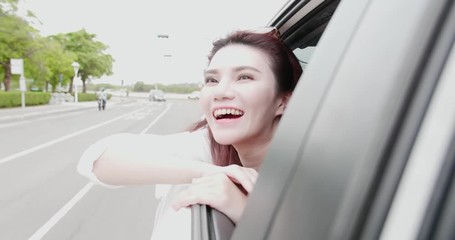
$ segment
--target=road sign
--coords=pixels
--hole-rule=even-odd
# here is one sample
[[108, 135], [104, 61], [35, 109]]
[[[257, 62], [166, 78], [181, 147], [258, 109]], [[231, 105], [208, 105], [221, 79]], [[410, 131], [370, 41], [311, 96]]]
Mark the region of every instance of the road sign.
[[10, 60], [11, 66], [11, 73], [14, 74], [18, 74], [23, 75], [23, 59], [12, 59]]

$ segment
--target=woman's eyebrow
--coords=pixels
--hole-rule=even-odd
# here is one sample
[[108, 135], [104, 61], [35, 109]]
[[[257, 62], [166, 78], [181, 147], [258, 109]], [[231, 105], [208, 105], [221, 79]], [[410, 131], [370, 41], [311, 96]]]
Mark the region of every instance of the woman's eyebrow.
[[[235, 72], [239, 72], [245, 70], [251, 70], [256, 72], [261, 73], [261, 71], [254, 67], [250, 66], [236, 66], [238, 67], [234, 67], [233, 70]], [[209, 69], [204, 71], [204, 75], [212, 74], [214, 75], [219, 73], [219, 70], [217, 69]]]
[[210, 69], [208, 70], [204, 70], [204, 75], [211, 74], [217, 74], [218, 72], [218, 70], [214, 69]]
[[245, 70], [251, 70], [256, 72], [261, 73], [261, 71], [254, 67], [250, 66], [238, 66], [240, 67], [236, 67], [235, 66], [234, 71], [237, 72]]
[[[246, 66], [238, 66], [233, 68], [234, 72], [239, 72], [245, 70], [251, 70], [257, 72], [259, 72], [260, 73], [259, 69], [255, 68], [256, 67]], [[209, 69], [204, 71], [204, 74], [215, 74], [219, 73], [218, 69]]]

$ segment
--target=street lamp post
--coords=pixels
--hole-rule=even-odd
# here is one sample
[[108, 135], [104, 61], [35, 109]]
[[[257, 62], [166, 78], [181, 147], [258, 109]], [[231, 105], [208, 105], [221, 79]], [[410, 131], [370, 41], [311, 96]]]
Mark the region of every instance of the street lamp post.
[[169, 76], [168, 67], [170, 58], [173, 58], [170, 43], [169, 41], [171, 40], [169, 35], [167, 34], [159, 34], [157, 35], [158, 41], [157, 45], [161, 46], [160, 47], [159, 55], [157, 57], [157, 62], [160, 65], [158, 73], [157, 79], [155, 79], [155, 89], [158, 89], [158, 84], [159, 80], [164, 82], [169, 81]]
[[79, 68], [80, 65], [76, 62], [74, 62], [73, 61], [72, 66], [74, 70], [74, 76], [73, 81], [75, 93], [75, 102], [78, 103], [78, 97], [77, 80], [77, 75]]

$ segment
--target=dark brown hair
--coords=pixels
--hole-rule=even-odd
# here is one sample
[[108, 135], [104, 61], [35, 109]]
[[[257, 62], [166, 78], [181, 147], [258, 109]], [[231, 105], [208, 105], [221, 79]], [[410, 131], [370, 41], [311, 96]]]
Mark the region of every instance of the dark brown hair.
[[[209, 64], [217, 52], [224, 47], [235, 44], [239, 44], [254, 47], [265, 53], [269, 58], [270, 66], [277, 82], [277, 93], [280, 94], [291, 93], [294, 89], [300, 77], [302, 70], [297, 58], [284, 42], [278, 36], [268, 33], [256, 33], [248, 31], [237, 31], [230, 34], [226, 37], [213, 42], [213, 47], [208, 56]], [[227, 166], [233, 164], [242, 165], [237, 152], [232, 145], [222, 145], [216, 142], [206, 120], [204, 119], [197, 123], [192, 127], [192, 131], [207, 127], [208, 130], [211, 148], [211, 152], [214, 164], [220, 166]]]

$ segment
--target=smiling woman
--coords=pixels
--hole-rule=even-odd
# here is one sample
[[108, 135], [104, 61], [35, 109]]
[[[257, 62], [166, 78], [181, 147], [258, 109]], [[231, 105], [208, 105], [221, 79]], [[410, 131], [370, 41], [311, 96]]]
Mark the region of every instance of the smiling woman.
[[205, 117], [190, 130], [170, 135], [141, 135], [123, 134], [111, 136], [96, 143], [87, 149], [81, 157], [77, 170], [94, 182], [107, 186], [134, 184], [173, 184], [164, 196], [158, 210], [152, 239], [189, 239], [191, 235], [189, 206], [196, 204], [206, 204], [222, 212], [235, 223], [240, 219], [244, 210], [249, 192], [253, 189], [260, 166], [293, 90], [302, 72], [297, 59], [284, 43], [273, 32], [259, 33], [248, 31], [237, 31], [213, 43], [213, 48], [209, 55], [209, 64], [205, 72], [205, 85], [201, 88], [200, 101]]

